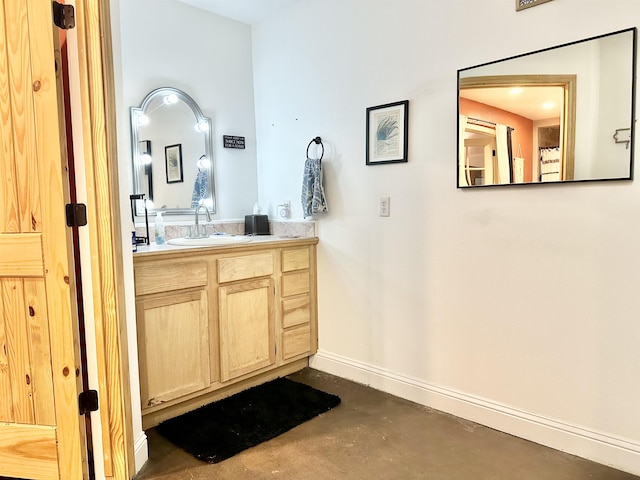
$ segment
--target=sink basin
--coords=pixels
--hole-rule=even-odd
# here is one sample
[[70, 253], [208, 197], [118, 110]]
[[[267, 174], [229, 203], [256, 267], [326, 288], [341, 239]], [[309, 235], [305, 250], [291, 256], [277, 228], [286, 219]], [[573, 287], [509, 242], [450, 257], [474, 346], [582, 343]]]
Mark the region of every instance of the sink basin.
[[203, 238], [177, 238], [168, 240], [167, 243], [171, 245], [182, 246], [212, 246], [227, 245], [250, 242], [253, 238], [248, 236], [220, 235], [215, 235]]

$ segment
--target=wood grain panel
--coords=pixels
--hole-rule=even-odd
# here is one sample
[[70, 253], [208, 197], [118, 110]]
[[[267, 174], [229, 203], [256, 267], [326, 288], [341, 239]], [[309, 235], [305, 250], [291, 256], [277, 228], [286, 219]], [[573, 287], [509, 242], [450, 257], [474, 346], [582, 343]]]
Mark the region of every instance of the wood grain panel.
[[31, 277], [35, 276], [42, 277], [44, 274], [44, 268], [42, 250], [42, 236], [38, 233], [30, 234], [0, 234], [0, 277]]
[[282, 296], [287, 297], [306, 293], [310, 291], [310, 277], [308, 271], [301, 271], [303, 272], [287, 273], [282, 275]]
[[273, 254], [270, 252], [241, 256], [221, 258], [217, 260], [218, 270], [218, 281], [221, 283], [254, 278], [265, 276], [272, 275], [274, 270]]
[[282, 300], [282, 320], [283, 328], [287, 328], [304, 323], [310, 322], [311, 316], [311, 308], [309, 295], [302, 295], [296, 297], [286, 298]]
[[40, 279], [25, 279], [24, 287], [27, 311], [27, 330], [29, 342], [30, 362], [32, 375], [31, 379], [32, 385], [35, 422], [40, 425], [56, 425], [51, 362], [49, 326], [46, 311], [46, 295], [44, 281]]
[[297, 270], [308, 269], [310, 264], [309, 250], [308, 246], [303, 248], [288, 249], [282, 250], [282, 271], [287, 272]]
[[58, 472], [56, 444], [56, 431], [54, 427], [46, 426], [20, 425], [11, 425], [1, 424], [0, 429], [0, 464], [3, 475], [21, 478], [28, 472], [29, 478], [36, 480], [59, 480]]
[[12, 405], [14, 416], [14, 422], [32, 424], [35, 420], [32, 397], [31, 374], [28, 337], [26, 322], [26, 305], [25, 307], [23, 281], [19, 279], [3, 279], [2, 284], [2, 294], [5, 313], [5, 331], [9, 369], [11, 373], [12, 383], [11, 393], [12, 397]]
[[[28, 216], [28, 231], [42, 231], [42, 244], [45, 269], [45, 286], [49, 326], [56, 415], [56, 433], [59, 461], [59, 478], [78, 479], [83, 477], [83, 467], [86, 463], [83, 458], [84, 432], [81, 428], [77, 399], [82, 380], [76, 373], [81, 368], [77, 335], [77, 313], [71, 299], [74, 286], [72, 264], [71, 231], [66, 225], [64, 205], [68, 200], [66, 161], [62, 153], [64, 132], [61, 128], [61, 119], [56, 88], [54, 29], [52, 22], [52, 6], [50, 0], [27, 0], [28, 14], [28, 42], [30, 49], [29, 63], [31, 77], [25, 80], [24, 86], [31, 96], [30, 103], [33, 109], [30, 121], [33, 132], [26, 135], [35, 145], [28, 149], [30, 160], [27, 169], [29, 176], [28, 206], [24, 209]], [[40, 193], [46, 193], [40, 202]], [[36, 178], [38, 187], [32, 186]], [[37, 160], [37, 169], [33, 164]]]
[[137, 266], [134, 272], [135, 280], [135, 289], [136, 295], [143, 295], [161, 292], [205, 286], [208, 280], [207, 276], [208, 270], [207, 263], [203, 261], [188, 261], [190, 262], [168, 263], [161, 267], [154, 263]]
[[138, 306], [139, 322], [139, 334], [138, 338], [141, 380], [141, 403], [143, 408], [166, 402], [195, 391], [208, 387], [210, 383], [208, 336], [208, 308], [206, 291], [200, 291], [141, 301]]
[[[11, 105], [7, 56], [7, 45], [4, 28], [0, 37], [0, 139], [2, 143], [0, 150], [0, 203], [4, 206], [0, 210], [0, 233], [19, 233], [17, 188], [14, 180], [16, 176], [14, 156], [13, 135], [13, 124], [11, 114]], [[5, 25], [4, 6], [4, 0], [0, 4], [0, 25]]]
[[9, 87], [11, 102], [15, 166], [18, 201], [18, 212], [19, 232], [35, 232], [41, 230], [41, 219], [38, 182], [34, 181], [38, 176], [38, 156], [35, 132], [34, 106], [32, 96], [32, 57], [29, 50], [34, 47], [29, 40], [30, 28], [28, 17], [28, 2], [21, 0], [5, 2], [8, 59]]
[[9, 367], [6, 331], [5, 322], [6, 316], [2, 292], [3, 288], [2, 284], [4, 280], [0, 279], [0, 392], [4, 392], [0, 396], [0, 422], [14, 422], [13, 416], [11, 386], [11, 373]]
[[260, 280], [219, 287], [220, 337], [221, 367], [221, 376], [223, 382], [271, 365], [275, 363], [275, 329], [273, 309], [273, 288], [271, 279]]
[[282, 338], [283, 346], [283, 352], [282, 356], [284, 360], [292, 358], [299, 355], [310, 353], [311, 331], [309, 324], [305, 326], [299, 327], [285, 331]]

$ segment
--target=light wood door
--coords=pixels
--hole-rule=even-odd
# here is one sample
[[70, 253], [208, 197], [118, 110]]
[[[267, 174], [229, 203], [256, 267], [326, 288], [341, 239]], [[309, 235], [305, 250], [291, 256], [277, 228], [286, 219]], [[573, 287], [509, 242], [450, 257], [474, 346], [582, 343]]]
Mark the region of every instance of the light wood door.
[[210, 364], [207, 293], [205, 289], [191, 292], [160, 294], [143, 297], [137, 302], [138, 342], [140, 373], [141, 401], [142, 409], [166, 402], [208, 387], [210, 383]]
[[221, 370], [221, 378], [224, 382], [275, 364], [275, 328], [273, 304], [274, 294], [273, 278], [266, 278], [219, 287], [219, 310]]
[[80, 365], [77, 350], [77, 316], [71, 299], [74, 286], [70, 234], [65, 222], [65, 201], [68, 196], [65, 160], [63, 156], [54, 53], [55, 47], [51, 0], [0, 0], [0, 136], [2, 140], [0, 151], [0, 320], [0, 476], [36, 479], [79, 479], [86, 475], [84, 436], [80, 427], [78, 399]]

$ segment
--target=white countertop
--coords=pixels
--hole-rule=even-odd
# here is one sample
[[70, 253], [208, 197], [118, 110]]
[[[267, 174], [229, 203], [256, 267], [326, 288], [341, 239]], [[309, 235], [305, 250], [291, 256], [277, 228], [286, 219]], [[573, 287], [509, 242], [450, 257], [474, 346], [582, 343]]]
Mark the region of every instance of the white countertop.
[[133, 255], [138, 256], [147, 254], [170, 253], [174, 253], [185, 250], [203, 249], [210, 250], [222, 250], [244, 248], [260, 245], [269, 246], [266, 244], [272, 244], [292, 242], [309, 241], [313, 243], [317, 243], [317, 237], [280, 236], [274, 235], [257, 235], [255, 236], [249, 236], [250, 240], [236, 243], [221, 245], [209, 245], [205, 246], [191, 245], [187, 246], [183, 245], [172, 245], [167, 243], [160, 245], [153, 242], [149, 245], [139, 245]]

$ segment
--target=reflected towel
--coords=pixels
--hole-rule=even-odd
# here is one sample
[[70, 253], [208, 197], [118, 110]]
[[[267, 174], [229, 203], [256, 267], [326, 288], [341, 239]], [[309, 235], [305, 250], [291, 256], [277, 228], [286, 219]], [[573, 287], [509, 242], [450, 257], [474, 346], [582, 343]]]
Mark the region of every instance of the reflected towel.
[[301, 199], [304, 216], [310, 216], [320, 212], [327, 212], [328, 210], [323, 188], [322, 167], [321, 159], [313, 159], [307, 158], [304, 168], [302, 191]]
[[207, 199], [209, 195], [208, 178], [207, 171], [204, 169], [199, 169], [194, 183], [194, 187], [192, 195], [191, 208], [195, 208], [199, 206], [202, 200]]

